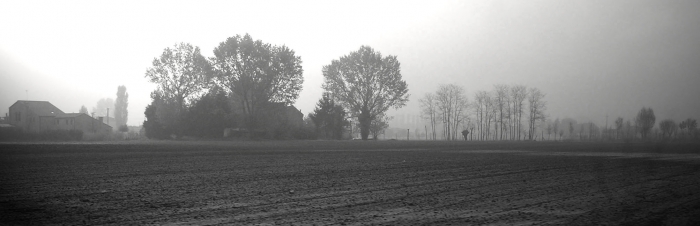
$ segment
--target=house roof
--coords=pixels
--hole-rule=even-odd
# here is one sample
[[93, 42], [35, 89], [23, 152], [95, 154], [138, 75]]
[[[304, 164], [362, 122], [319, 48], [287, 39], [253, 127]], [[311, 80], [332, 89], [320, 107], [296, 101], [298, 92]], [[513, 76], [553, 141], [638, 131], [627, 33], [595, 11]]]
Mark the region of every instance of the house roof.
[[11, 108], [16, 105], [19, 104], [23, 105], [29, 108], [32, 112], [38, 116], [55, 116], [60, 115], [65, 113], [59, 109], [49, 102], [47, 101], [34, 101], [22, 100], [18, 100], [16, 103], [9, 107]]
[[66, 113], [58, 115], [57, 114], [56, 118], [73, 118], [78, 116], [82, 114], [85, 114], [83, 113]]

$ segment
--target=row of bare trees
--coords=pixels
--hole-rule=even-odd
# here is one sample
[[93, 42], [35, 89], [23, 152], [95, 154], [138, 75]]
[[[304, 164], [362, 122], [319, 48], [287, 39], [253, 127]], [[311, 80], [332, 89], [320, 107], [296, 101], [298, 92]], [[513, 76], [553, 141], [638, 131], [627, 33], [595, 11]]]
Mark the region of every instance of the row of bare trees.
[[437, 139], [437, 132], [438, 122], [441, 122], [441, 126], [444, 140], [455, 140], [460, 138], [461, 136], [460, 130], [468, 118], [466, 113], [468, 105], [468, 100], [464, 88], [453, 84], [444, 84], [439, 86], [438, 90], [434, 93], [427, 93], [420, 101], [422, 111], [421, 115], [426, 119], [429, 120], [432, 131], [431, 136], [433, 140]]
[[[436, 93], [427, 93], [420, 100], [421, 114], [429, 123], [432, 130], [431, 137], [434, 141], [438, 138], [437, 130], [441, 127], [444, 139], [449, 140], [459, 139], [462, 135], [469, 134], [470, 139], [487, 140], [508, 140], [535, 139], [535, 130], [545, 119], [546, 103], [544, 99], [545, 94], [537, 88], [528, 88], [522, 85], [509, 86], [502, 84], [495, 85], [492, 91], [476, 91], [473, 103], [469, 102], [464, 88], [452, 84], [447, 85], [440, 85]], [[527, 130], [523, 129], [523, 120], [526, 116]]]

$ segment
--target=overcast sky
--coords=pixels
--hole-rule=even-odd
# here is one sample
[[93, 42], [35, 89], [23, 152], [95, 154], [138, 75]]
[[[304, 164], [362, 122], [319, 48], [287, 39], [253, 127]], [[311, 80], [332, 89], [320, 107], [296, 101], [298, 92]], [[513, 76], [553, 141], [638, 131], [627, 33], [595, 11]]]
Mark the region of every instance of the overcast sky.
[[425, 92], [434, 92], [439, 84], [457, 84], [465, 87], [471, 100], [477, 90], [491, 90], [494, 84], [518, 84], [540, 88], [545, 94], [550, 118], [567, 117], [604, 125], [605, 116], [631, 118], [644, 106], [654, 108], [658, 121], [666, 119], [700, 118], [700, 1], [610, 0], [490, 1], [278, 1], [24, 1], [0, 2], [0, 112], [3, 116], [17, 99], [47, 100], [66, 112], [77, 112], [82, 104], [91, 109], [100, 98], [116, 98], [117, 86], [125, 85], [129, 94], [129, 125], [141, 125], [145, 106], [150, 103], [149, 93], [156, 88], [143, 77], [153, 58], [178, 42], [187, 42], [200, 47], [206, 57], [212, 56], [213, 48], [228, 37], [248, 33], [254, 38], [276, 45], [286, 45], [302, 57], [305, 80], [303, 90], [295, 105], [306, 114], [312, 110], [322, 93], [322, 66], [367, 44], [385, 55], [396, 55], [401, 63], [402, 74], [409, 87], [411, 98], [401, 114], [418, 114], [418, 100]]

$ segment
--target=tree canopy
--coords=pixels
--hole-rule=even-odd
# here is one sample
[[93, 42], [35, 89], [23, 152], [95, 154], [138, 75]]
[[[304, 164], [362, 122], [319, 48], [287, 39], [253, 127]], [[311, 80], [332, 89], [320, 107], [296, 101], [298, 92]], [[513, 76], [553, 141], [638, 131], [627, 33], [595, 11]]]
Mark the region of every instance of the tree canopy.
[[[164, 107], [155, 105], [155, 112], [163, 126], [168, 128], [177, 135], [182, 135], [184, 127], [182, 120], [183, 112], [189, 105], [206, 91], [210, 85], [209, 79], [210, 65], [206, 58], [201, 55], [199, 48], [187, 43], [180, 43], [171, 48], [165, 48], [161, 56], [153, 59], [152, 67], [148, 68], [145, 77], [158, 86], [157, 90], [152, 93], [152, 97], [156, 96], [161, 101], [154, 101], [154, 103], [167, 103], [170, 112], [164, 112]], [[169, 115], [169, 119], [160, 118], [163, 114]]]
[[636, 124], [639, 129], [642, 136], [642, 138], [646, 138], [649, 133], [652, 127], [653, 128], [655, 123], [655, 119], [656, 119], [654, 114], [653, 109], [643, 107], [638, 113], [635, 119]]
[[360, 49], [331, 62], [331, 64], [324, 66], [322, 71], [324, 78], [323, 89], [330, 93], [332, 97], [348, 110], [351, 116], [358, 118], [362, 139], [366, 140], [369, 135], [371, 122], [391, 108], [399, 108], [404, 106], [409, 96], [406, 82], [402, 79], [399, 61], [396, 56], [388, 56], [384, 57], [369, 46], [362, 46]]
[[303, 71], [300, 57], [295, 55], [294, 51], [284, 45], [276, 46], [254, 39], [247, 33], [243, 38], [239, 35], [227, 38], [226, 41], [220, 43], [214, 50], [215, 57], [211, 58], [216, 83], [234, 96], [240, 104], [244, 114], [247, 118], [247, 127], [252, 130], [258, 126], [258, 114], [270, 103], [279, 103], [292, 104], [298, 97], [299, 93], [302, 89], [303, 77]]
[[153, 83], [157, 84], [159, 92], [164, 99], [172, 99], [178, 104], [180, 109], [184, 108], [185, 106], [200, 94], [202, 94], [209, 85], [208, 78], [208, 74], [210, 66], [206, 58], [201, 55], [199, 47], [195, 47], [188, 43], [178, 43], [173, 48], [167, 47], [159, 58], [154, 58], [152, 62], [152, 67], [148, 68], [145, 77]]

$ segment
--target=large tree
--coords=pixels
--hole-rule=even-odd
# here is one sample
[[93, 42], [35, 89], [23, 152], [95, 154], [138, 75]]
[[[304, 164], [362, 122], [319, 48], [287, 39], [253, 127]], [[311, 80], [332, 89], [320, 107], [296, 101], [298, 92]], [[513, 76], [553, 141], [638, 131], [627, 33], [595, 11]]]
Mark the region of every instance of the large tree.
[[243, 115], [246, 119], [246, 127], [251, 131], [259, 127], [262, 119], [260, 117], [270, 103], [278, 103], [291, 104], [295, 102], [302, 88], [303, 76], [302, 62], [300, 57], [295, 55], [294, 51], [284, 45], [276, 46], [253, 39], [249, 34], [233, 36], [220, 43], [214, 50], [215, 57], [211, 58], [216, 82], [233, 96], [235, 100], [241, 108]]
[[117, 96], [115, 104], [114, 115], [117, 127], [122, 126], [127, 124], [128, 116], [128, 94], [126, 91], [126, 87], [122, 85], [123, 86], [118, 86], [118, 89]]
[[397, 109], [404, 106], [409, 96], [406, 82], [402, 79], [399, 62], [396, 56], [388, 56], [384, 57], [369, 46], [362, 46], [360, 49], [340, 58], [323, 67], [324, 82], [323, 87], [336, 100], [349, 111], [350, 115], [359, 121], [361, 137], [364, 141], [369, 137], [371, 123], [386, 112], [390, 107]]
[[313, 122], [315, 126], [317, 134], [322, 138], [327, 139], [334, 139], [341, 140], [345, 129], [350, 124], [346, 117], [346, 113], [342, 106], [338, 105], [328, 94], [324, 94], [317, 104], [313, 112], [309, 114], [309, 117]]
[[655, 119], [656, 119], [654, 114], [653, 109], [643, 107], [638, 113], [635, 119], [635, 122], [638, 129], [639, 129], [642, 136], [642, 139], [645, 139], [649, 133], [649, 131], [653, 128], [655, 123]]
[[187, 43], [178, 43], [172, 48], [166, 47], [160, 57], [156, 58], [152, 62], [152, 67], [147, 69], [145, 76], [149, 81], [158, 85], [156, 93], [167, 102], [176, 105], [173, 112], [175, 119], [171, 121], [175, 125], [168, 125], [173, 131], [178, 136], [182, 134], [182, 119], [184, 110], [195, 100], [200, 96], [205, 93], [210, 85], [208, 73], [210, 69], [209, 61], [201, 55], [199, 48]]

